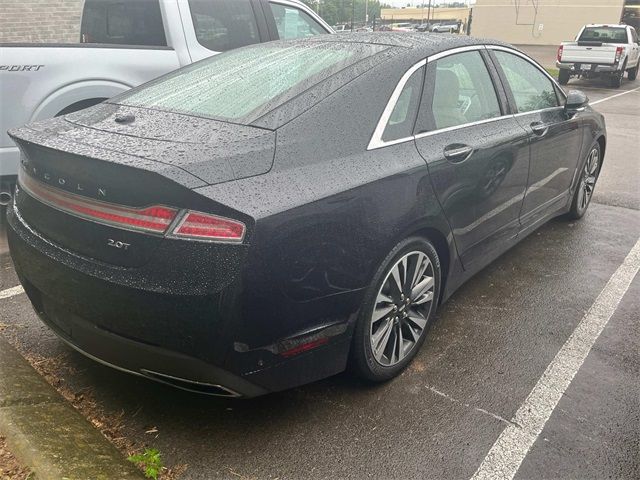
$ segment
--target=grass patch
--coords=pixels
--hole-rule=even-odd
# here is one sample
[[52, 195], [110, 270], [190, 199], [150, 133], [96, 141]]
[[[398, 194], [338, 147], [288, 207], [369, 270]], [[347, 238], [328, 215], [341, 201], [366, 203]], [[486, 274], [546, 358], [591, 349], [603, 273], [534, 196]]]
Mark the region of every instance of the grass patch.
[[163, 465], [160, 452], [156, 449], [145, 449], [144, 453], [133, 455], [128, 457], [128, 460], [136, 464], [142, 468], [146, 477], [155, 480], [157, 480], [159, 475], [163, 468]]
[[545, 68], [546, 71], [552, 76], [557, 79], [558, 78], [559, 70], [556, 68]]

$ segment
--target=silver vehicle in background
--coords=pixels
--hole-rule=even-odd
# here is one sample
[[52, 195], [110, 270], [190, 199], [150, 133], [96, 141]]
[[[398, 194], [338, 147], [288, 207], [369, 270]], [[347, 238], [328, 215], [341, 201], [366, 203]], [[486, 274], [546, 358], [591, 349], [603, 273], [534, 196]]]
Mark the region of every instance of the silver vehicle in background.
[[332, 28], [302, 2], [294, 0], [86, 0], [83, 9], [80, 44], [0, 44], [0, 102], [2, 109], [0, 120], [0, 203], [5, 205], [11, 200], [11, 190], [18, 172], [19, 150], [5, 132], [10, 128], [86, 108], [180, 67], [224, 51], [255, 43], [333, 33]]
[[616, 88], [620, 87], [625, 71], [630, 80], [636, 80], [640, 63], [640, 44], [637, 32], [631, 25], [615, 25], [591, 24], [583, 26], [574, 42], [563, 42], [558, 49], [556, 66], [560, 69], [558, 79], [560, 84], [566, 85], [571, 77], [593, 78], [604, 77], [608, 79], [610, 86]]

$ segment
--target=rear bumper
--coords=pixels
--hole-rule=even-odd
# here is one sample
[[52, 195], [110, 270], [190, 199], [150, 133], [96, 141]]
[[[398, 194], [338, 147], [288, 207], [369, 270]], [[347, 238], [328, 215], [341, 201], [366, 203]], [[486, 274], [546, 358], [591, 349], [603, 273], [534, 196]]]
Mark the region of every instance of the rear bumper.
[[32, 230], [13, 207], [8, 210], [8, 240], [16, 271], [34, 308], [42, 320], [61, 338], [75, 349], [95, 360], [115, 368], [187, 390], [214, 395], [252, 397], [293, 387], [338, 373], [345, 368], [349, 347], [350, 332], [345, 325], [326, 327], [326, 337], [319, 348], [287, 358], [271, 348], [250, 348], [238, 342], [240, 329], [251, 327], [241, 313], [239, 280], [221, 290], [203, 295], [170, 294], [145, 289], [146, 285], [129, 282], [124, 272], [131, 269], [116, 268], [86, 259], [61, 249]]
[[[617, 64], [599, 64], [589, 63], [590, 69], [584, 71], [582, 68], [583, 63], [556, 62], [557, 68], [564, 70], [569, 70], [574, 74], [591, 72], [592, 73], [612, 73], [620, 71], [620, 66]], [[587, 65], [586, 61], [584, 64]]]

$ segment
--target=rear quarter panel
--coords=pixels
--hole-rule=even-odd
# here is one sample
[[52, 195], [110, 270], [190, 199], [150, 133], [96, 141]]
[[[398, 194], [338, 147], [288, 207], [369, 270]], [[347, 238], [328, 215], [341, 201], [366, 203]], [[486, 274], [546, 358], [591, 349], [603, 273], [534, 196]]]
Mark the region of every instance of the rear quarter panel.
[[259, 341], [286, 337], [319, 325], [355, 321], [365, 291], [382, 260], [398, 241], [427, 226], [437, 229], [445, 239], [451, 237], [428, 178], [427, 166], [412, 141], [371, 151], [366, 150], [375, 126], [403, 69], [384, 78], [384, 69], [366, 73], [347, 88], [343, 88], [278, 130], [274, 168], [266, 175], [200, 188], [198, 192], [254, 217], [256, 221], [243, 278], [245, 301], [243, 319], [252, 328], [241, 329], [241, 341], [254, 348]]

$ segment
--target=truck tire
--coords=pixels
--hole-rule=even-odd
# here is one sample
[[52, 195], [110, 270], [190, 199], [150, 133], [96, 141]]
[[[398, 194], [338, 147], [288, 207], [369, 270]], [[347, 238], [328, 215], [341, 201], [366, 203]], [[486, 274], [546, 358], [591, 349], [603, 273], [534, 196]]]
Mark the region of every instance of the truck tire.
[[638, 70], [640, 66], [640, 59], [634, 68], [628, 70], [628, 79], [632, 81], [636, 79], [637, 78]]
[[88, 99], [80, 101], [66, 107], [57, 114], [55, 116], [57, 117], [65, 115], [69, 113], [75, 112], [98, 104], [108, 99], [106, 98], [94, 98], [92, 99]]
[[568, 82], [570, 78], [570, 73], [569, 71], [564, 69], [560, 69], [558, 75], [558, 80], [561, 85], [567, 85]]
[[620, 87], [622, 82], [622, 78], [624, 74], [624, 70], [623, 70], [619, 73], [617, 73], [610, 76], [609, 81], [609, 85], [613, 88], [618, 88]]

